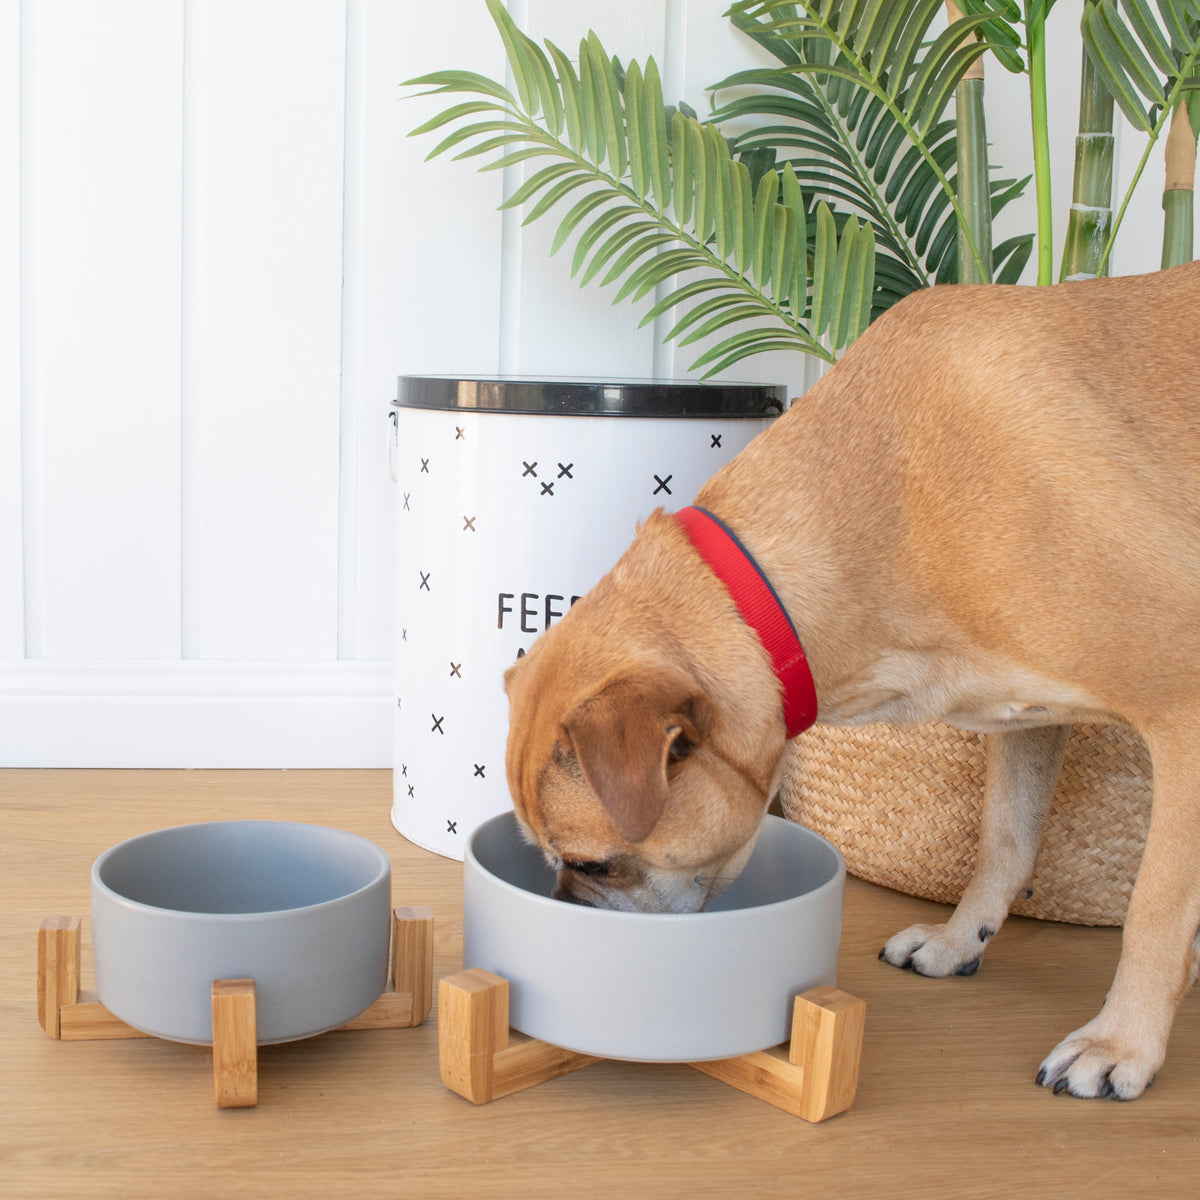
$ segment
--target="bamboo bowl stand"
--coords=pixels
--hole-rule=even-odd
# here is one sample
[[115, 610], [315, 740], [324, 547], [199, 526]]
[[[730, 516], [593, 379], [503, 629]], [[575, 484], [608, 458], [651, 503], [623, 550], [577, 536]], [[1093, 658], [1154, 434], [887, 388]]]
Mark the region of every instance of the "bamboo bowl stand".
[[[92, 990], [81, 990], [81, 918], [75, 916], [44, 918], [38, 933], [37, 1000], [39, 1023], [51, 1038], [70, 1041], [153, 1037], [129, 1025], [105, 1008]], [[388, 984], [375, 1003], [335, 1031], [414, 1027], [423, 1023], [432, 1006], [433, 917], [427, 906], [397, 907], [392, 912]], [[219, 1108], [250, 1108], [257, 1104], [258, 1087], [255, 984], [253, 979], [224, 979], [212, 983], [214, 1097]]]
[[[836, 988], [822, 985], [795, 998], [789, 1045], [722, 1060], [690, 1063], [692, 1067], [809, 1122], [819, 1122], [851, 1108], [857, 1090], [866, 1003]], [[447, 1088], [479, 1106], [600, 1061], [598, 1057], [563, 1049], [509, 1030], [509, 981], [484, 969], [471, 968], [439, 981], [438, 1006], [439, 1061], [442, 1080]]]

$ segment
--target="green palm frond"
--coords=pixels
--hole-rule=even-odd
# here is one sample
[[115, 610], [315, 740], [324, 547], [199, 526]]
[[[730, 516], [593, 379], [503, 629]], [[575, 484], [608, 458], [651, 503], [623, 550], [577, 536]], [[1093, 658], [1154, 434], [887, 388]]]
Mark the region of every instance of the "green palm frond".
[[1100, 0], [1086, 7], [1081, 24], [1085, 49], [1109, 91], [1129, 121], [1142, 132], [1156, 136], [1185, 92], [1200, 87], [1195, 75], [1200, 54], [1200, 0], [1160, 0], [1152, 6], [1148, 0]]
[[1048, 14], [1056, 0], [1023, 0], [1023, 4], [1015, 0], [955, 0], [963, 15], [980, 15], [986, 18], [980, 29], [999, 64], [1012, 73], [1028, 73], [1027, 46], [1020, 29], [1029, 19], [1037, 19], [1039, 4], [1042, 18]]
[[[895, 292], [879, 291], [875, 301], [879, 308], [915, 288], [958, 279], [956, 240], [962, 217], [955, 186], [955, 123], [944, 115], [958, 83], [970, 65], [988, 49], [1011, 56], [1015, 33], [990, 7], [961, 19], [936, 36], [932, 30], [942, 8], [941, 0], [913, 0], [906, 4], [855, 0], [738, 0], [729, 12], [733, 23], [778, 59], [783, 66], [739, 72], [717, 85], [717, 90], [750, 87], [750, 95], [735, 98], [715, 113], [719, 121], [754, 118], [756, 128], [737, 143], [740, 149], [771, 145], [788, 158], [806, 190], [858, 212], [871, 224]], [[1029, 255], [1032, 235], [997, 246], [983, 277], [1016, 278]], [[1026, 180], [989, 180], [993, 214], [1023, 190]]]
[[1099, 77], [1131, 124], [1147, 135], [1146, 146], [1111, 229], [1100, 262], [1105, 264], [1132, 195], [1152, 151], [1177, 106], [1183, 102], [1192, 110], [1200, 85], [1200, 0], [1159, 0], [1153, 5], [1147, 0], [1099, 0], [1085, 6], [1081, 26], [1085, 49]]
[[874, 289], [874, 231], [856, 219], [837, 221], [824, 202], [812, 210], [793, 168], [763, 170], [754, 180], [746, 163], [732, 156], [721, 131], [680, 110], [667, 111], [654, 59], [621, 70], [592, 33], [580, 43], [577, 65], [549, 41], [545, 51], [518, 29], [498, 0], [487, 0], [511, 66], [516, 93], [472, 72], [437, 72], [409, 82], [443, 95], [469, 95], [412, 132], [418, 136], [452, 127], [427, 157], [454, 151], [457, 159], [496, 154], [481, 171], [528, 161], [531, 172], [504, 207], [528, 206], [525, 223], [540, 218], [561, 202], [572, 200], [552, 239], [554, 252], [574, 238], [571, 272], [583, 283], [618, 284], [614, 301], [643, 298], [659, 286], [671, 289], [648, 313], [647, 321], [703, 294], [703, 304], [689, 309], [667, 336], [689, 342], [721, 336], [693, 365], [713, 375], [748, 355], [768, 349], [791, 348], [829, 360], [867, 326]]

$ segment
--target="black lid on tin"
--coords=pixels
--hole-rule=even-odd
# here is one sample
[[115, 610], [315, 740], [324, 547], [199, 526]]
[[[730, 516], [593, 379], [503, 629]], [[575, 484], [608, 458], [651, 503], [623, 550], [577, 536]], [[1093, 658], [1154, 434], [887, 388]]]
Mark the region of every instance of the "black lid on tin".
[[657, 381], [646, 380], [515, 377], [428, 376], [399, 376], [398, 396], [391, 407], [448, 410], [476, 410], [503, 413], [657, 417], [763, 417], [781, 413], [787, 405], [787, 388], [781, 385]]

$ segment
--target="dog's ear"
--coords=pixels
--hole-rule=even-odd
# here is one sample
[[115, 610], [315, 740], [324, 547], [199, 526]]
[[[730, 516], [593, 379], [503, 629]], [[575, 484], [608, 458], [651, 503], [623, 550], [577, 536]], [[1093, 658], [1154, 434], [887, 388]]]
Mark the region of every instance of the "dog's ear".
[[634, 844], [647, 838], [660, 819], [668, 798], [668, 764], [688, 755], [702, 739], [710, 724], [712, 707], [695, 682], [679, 676], [658, 673], [622, 677], [606, 685], [600, 692], [578, 706], [563, 722], [587, 782], [602, 803], [619, 835]]

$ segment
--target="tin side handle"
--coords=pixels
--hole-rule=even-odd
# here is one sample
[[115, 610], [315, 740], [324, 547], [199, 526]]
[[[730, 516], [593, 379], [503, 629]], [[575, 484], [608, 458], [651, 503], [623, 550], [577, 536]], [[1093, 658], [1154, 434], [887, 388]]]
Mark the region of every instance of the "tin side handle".
[[392, 428], [388, 440], [388, 473], [393, 483], [398, 482], [398, 472], [397, 467], [399, 432], [398, 413], [395, 409], [390, 409], [388, 415]]

